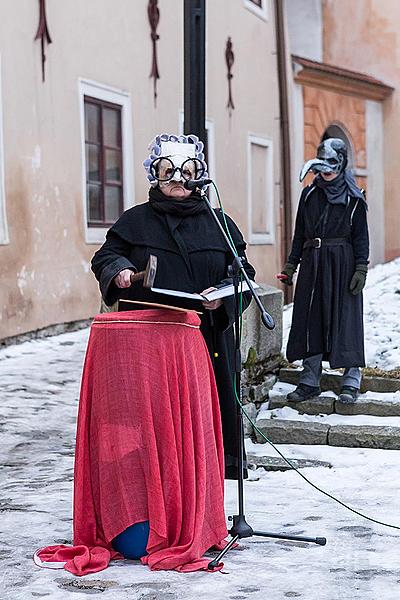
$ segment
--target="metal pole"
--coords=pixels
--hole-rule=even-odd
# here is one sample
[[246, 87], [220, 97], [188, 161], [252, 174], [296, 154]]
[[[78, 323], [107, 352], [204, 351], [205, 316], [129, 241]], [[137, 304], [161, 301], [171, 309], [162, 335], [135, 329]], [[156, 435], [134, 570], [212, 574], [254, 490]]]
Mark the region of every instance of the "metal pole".
[[205, 0], [184, 0], [184, 134], [192, 133], [198, 136], [202, 141], [206, 142], [205, 115], [205, 28]]
[[[279, 89], [280, 113], [281, 135], [281, 149], [282, 183], [281, 193], [283, 208], [283, 219], [284, 223], [283, 232], [283, 244], [281, 261], [285, 262], [290, 253], [292, 236], [292, 211], [291, 188], [291, 164], [290, 141], [289, 116], [288, 86], [287, 82], [286, 55], [285, 27], [284, 22], [284, 3], [280, 0], [275, 0], [276, 45], [277, 49], [277, 58]], [[288, 286], [284, 286], [285, 301], [290, 302], [293, 298], [293, 292], [292, 288]]]

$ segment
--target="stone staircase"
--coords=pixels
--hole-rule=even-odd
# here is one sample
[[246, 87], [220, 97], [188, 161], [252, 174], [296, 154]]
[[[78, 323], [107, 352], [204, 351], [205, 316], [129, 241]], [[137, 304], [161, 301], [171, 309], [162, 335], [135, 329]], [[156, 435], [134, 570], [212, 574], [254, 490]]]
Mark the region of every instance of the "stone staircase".
[[[375, 377], [363, 376], [361, 384], [361, 393], [369, 392], [367, 391], [382, 393], [394, 393], [400, 390], [400, 379], [395, 379], [383, 377]], [[340, 392], [341, 374], [333, 371], [323, 372], [321, 379], [321, 389], [324, 391], [330, 390], [336, 394]], [[289, 368], [281, 368], [279, 371], [279, 381], [291, 384], [298, 385], [301, 369]]]
[[[267, 392], [268, 398], [261, 406], [257, 416], [256, 425], [268, 439], [277, 444], [314, 444], [359, 448], [374, 448], [400, 450], [400, 380], [364, 376], [360, 396], [354, 405], [344, 405], [338, 402], [336, 394], [340, 391], [340, 374], [328, 372], [323, 374], [321, 385], [323, 391], [322, 395], [301, 403], [291, 404], [286, 401], [286, 395], [298, 382], [300, 370], [292, 369], [281, 369], [279, 373], [279, 381]], [[262, 436], [255, 431], [256, 442], [264, 443]], [[252, 407], [248, 403], [246, 407], [254, 416], [256, 406]], [[253, 390], [253, 398], [260, 397], [261, 391]]]

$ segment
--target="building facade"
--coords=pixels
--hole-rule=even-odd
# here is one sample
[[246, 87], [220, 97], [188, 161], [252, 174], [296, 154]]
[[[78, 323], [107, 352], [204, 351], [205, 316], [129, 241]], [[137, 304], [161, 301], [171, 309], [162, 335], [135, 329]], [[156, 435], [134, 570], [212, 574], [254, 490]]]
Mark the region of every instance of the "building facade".
[[[392, 160], [397, 148], [396, 124], [400, 116], [398, 105], [398, 59], [399, 37], [395, 31], [396, 16], [399, 17], [400, 6], [394, 1], [375, 2], [368, 0], [355, 0], [350, 3], [339, 0], [285, 0], [289, 34], [289, 51], [292, 57], [292, 115], [293, 195], [297, 198], [301, 189], [296, 176], [305, 160], [315, 155], [316, 145], [326, 137], [340, 137], [346, 142], [349, 152], [349, 162], [359, 184], [366, 192], [368, 205], [371, 246], [370, 265], [392, 259], [400, 254], [399, 203], [395, 192], [399, 175]], [[309, 175], [305, 183], [311, 182]]]
[[[126, 208], [147, 201], [148, 188], [142, 164], [150, 141], [159, 132], [183, 133], [183, 0], [92, 0], [61, 2], [19, 0], [1, 6], [0, 45], [0, 340], [53, 325], [89, 318], [99, 310], [99, 290], [90, 269], [90, 261], [110, 225]], [[257, 270], [258, 281], [272, 284], [286, 257], [301, 187], [297, 177], [304, 162], [315, 154], [316, 145], [326, 136], [341, 136], [348, 145], [351, 164], [360, 185], [367, 190], [371, 235], [371, 265], [400, 256], [399, 170], [397, 166], [399, 136], [400, 33], [396, 31], [400, 10], [397, 0], [211, 0], [206, 3], [206, 108], [209, 174], [218, 185], [226, 212], [238, 223], [249, 245], [247, 254]]]
[[[144, 0], [90, 0], [59, 3], [21, 1], [2, 4], [0, 28], [1, 88], [0, 121], [0, 340], [57, 323], [86, 319], [98, 312], [100, 300], [97, 284], [90, 270], [90, 260], [112, 222], [128, 207], [146, 201], [148, 189], [142, 164], [150, 141], [158, 132], [183, 132], [183, 0], [151, 2]], [[249, 257], [257, 268], [259, 281], [270, 281], [280, 265], [279, 130], [279, 97], [277, 81], [273, 4], [270, 0], [220, 0], [207, 3], [207, 115], [209, 171], [220, 190], [226, 212], [236, 220], [250, 244]], [[231, 102], [229, 106], [226, 53], [228, 37], [231, 43]], [[150, 78], [156, 46], [159, 79]], [[153, 40], [148, 10], [160, 10], [153, 13]], [[52, 40], [48, 44], [45, 24]], [[41, 32], [45, 57], [43, 64]]]

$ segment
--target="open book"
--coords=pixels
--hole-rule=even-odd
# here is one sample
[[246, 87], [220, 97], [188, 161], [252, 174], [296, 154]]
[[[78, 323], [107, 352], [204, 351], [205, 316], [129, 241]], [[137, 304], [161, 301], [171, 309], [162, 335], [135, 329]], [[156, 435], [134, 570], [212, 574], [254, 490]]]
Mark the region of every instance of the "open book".
[[[195, 300], [204, 301], [212, 301], [217, 299], [226, 297], [234, 294], [234, 288], [233, 283], [219, 288], [210, 292], [206, 294], [193, 293], [185, 292], [178, 290], [165, 289], [152, 287], [151, 291], [156, 293], [174, 296], [177, 297]], [[244, 292], [250, 290], [246, 282], [242, 282], [239, 286], [239, 292], [242, 291]], [[256, 290], [259, 286], [254, 282], [251, 283]]]

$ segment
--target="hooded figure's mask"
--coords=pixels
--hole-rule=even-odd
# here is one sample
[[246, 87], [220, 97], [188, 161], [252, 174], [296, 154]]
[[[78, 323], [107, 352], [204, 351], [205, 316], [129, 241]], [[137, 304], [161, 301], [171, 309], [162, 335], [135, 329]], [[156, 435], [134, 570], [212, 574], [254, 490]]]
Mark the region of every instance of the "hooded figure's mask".
[[305, 163], [301, 171], [299, 179], [302, 181], [310, 170], [311, 170], [316, 174], [323, 172], [331, 172], [339, 174], [343, 172], [346, 168], [348, 160], [347, 157], [347, 148], [345, 142], [339, 138], [328, 138], [318, 146], [316, 158], [310, 160]]
[[179, 181], [183, 183], [186, 181], [195, 180], [208, 177], [207, 168], [203, 151], [204, 146], [197, 136], [191, 134], [178, 136], [171, 134], [160, 134], [149, 144], [150, 155], [143, 163], [145, 169], [147, 174], [147, 178], [153, 188], [161, 184], [171, 181]]

